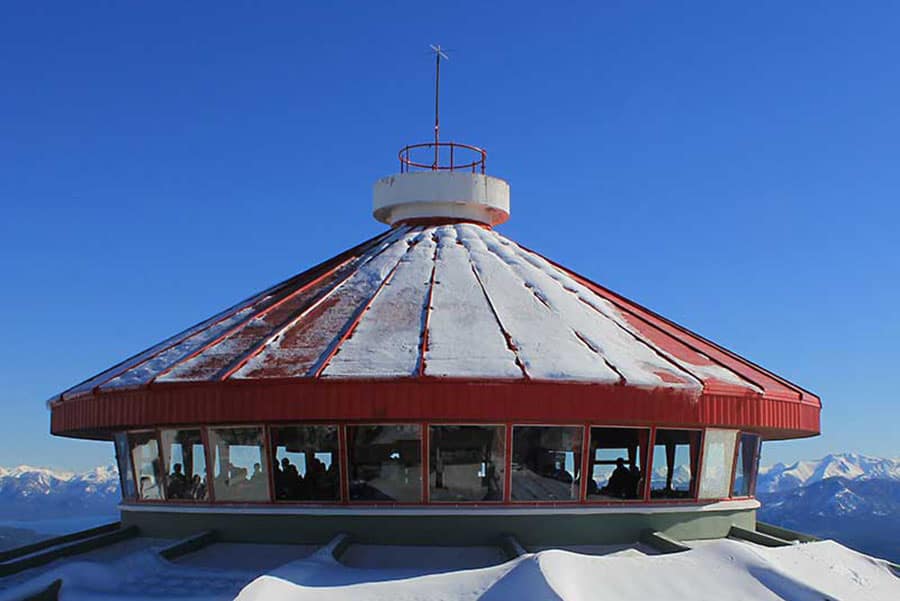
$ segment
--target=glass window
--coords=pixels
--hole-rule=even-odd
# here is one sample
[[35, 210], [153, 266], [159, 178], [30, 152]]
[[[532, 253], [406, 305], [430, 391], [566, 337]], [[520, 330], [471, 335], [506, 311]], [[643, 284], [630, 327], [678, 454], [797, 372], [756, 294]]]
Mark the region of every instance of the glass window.
[[137, 477], [139, 498], [146, 500], [160, 500], [164, 498], [161, 483], [161, 470], [157, 438], [154, 432], [129, 433], [129, 439], [133, 464]]
[[738, 446], [734, 482], [732, 490], [732, 497], [754, 496], [759, 462], [761, 438], [757, 435], [742, 433]]
[[312, 500], [335, 501], [340, 500], [339, 473], [338, 430], [336, 426], [309, 426], [272, 427], [270, 431], [274, 462], [273, 474], [275, 485], [275, 495], [277, 500], [307, 501]]
[[707, 429], [704, 438], [703, 463], [699, 488], [699, 499], [718, 499], [728, 497], [731, 478], [737, 432], [733, 430]]
[[214, 493], [216, 501], [269, 501], [268, 475], [268, 464], [263, 443], [263, 430], [259, 427], [239, 427], [237, 428], [211, 428], [208, 432], [209, 443], [214, 456], [213, 461]]
[[579, 495], [583, 427], [531, 426], [515, 426], [513, 430], [512, 467], [512, 483], [511, 498], [515, 501], [554, 501], [577, 500]]
[[206, 500], [208, 496], [206, 458], [200, 429], [191, 430], [162, 430], [161, 435], [162, 448], [165, 471], [165, 478], [166, 498], [172, 500]]
[[123, 500], [134, 500], [137, 496], [135, 480], [129, 453], [129, 449], [127, 433], [123, 432], [119, 432], [114, 435], [114, 443], [120, 480], [120, 489]]
[[347, 428], [348, 459], [350, 476], [350, 499], [357, 501], [378, 501], [421, 502], [422, 496], [421, 425], [364, 425]]
[[505, 452], [505, 426], [442, 425], [429, 427], [429, 492], [431, 500], [440, 502], [503, 501]]
[[591, 476], [587, 483], [587, 500], [611, 501], [616, 500], [631, 500], [643, 498], [645, 467], [649, 443], [649, 429], [592, 427], [590, 433], [589, 472]]
[[694, 494], [701, 433], [697, 431], [658, 429], [656, 433], [653, 451], [653, 459], [651, 481], [651, 498], [694, 498]]

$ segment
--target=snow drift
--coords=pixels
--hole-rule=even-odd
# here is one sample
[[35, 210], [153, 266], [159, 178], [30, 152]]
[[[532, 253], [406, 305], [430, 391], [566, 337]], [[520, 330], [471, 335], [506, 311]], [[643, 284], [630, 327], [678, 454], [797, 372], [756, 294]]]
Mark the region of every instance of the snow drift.
[[772, 549], [726, 539], [701, 543], [692, 550], [678, 554], [640, 557], [625, 553], [606, 556], [590, 556], [559, 550], [548, 550], [486, 568], [413, 576], [408, 571], [362, 570], [345, 567], [327, 555], [316, 555], [284, 566], [250, 583], [237, 597], [238, 601], [320, 601], [353, 599], [378, 601], [499, 600], [541, 601], [682, 599], [691, 601], [724, 599], [812, 601], [835, 600], [884, 600], [900, 598], [900, 582], [885, 562], [862, 555], [829, 541]]

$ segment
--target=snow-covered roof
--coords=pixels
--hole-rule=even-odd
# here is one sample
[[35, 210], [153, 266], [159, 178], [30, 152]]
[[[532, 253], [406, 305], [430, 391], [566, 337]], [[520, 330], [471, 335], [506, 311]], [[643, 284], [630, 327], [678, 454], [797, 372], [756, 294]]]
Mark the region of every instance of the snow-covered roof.
[[788, 400], [817, 399], [794, 385], [521, 246], [488, 227], [470, 223], [398, 226], [312, 269], [260, 293], [64, 392], [63, 398], [170, 383], [291, 379], [417, 378], [525, 380], [600, 383], [634, 387], [676, 389], [689, 394], [722, 391], [742, 395], [761, 395]]

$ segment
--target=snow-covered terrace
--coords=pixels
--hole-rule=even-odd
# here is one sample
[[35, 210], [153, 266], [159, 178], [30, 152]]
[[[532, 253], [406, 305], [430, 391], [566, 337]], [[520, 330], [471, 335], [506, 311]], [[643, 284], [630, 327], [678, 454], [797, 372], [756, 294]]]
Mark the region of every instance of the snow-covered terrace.
[[337, 553], [334, 543], [323, 547], [216, 543], [169, 562], [157, 553], [172, 541], [138, 538], [0, 580], [0, 601], [21, 599], [61, 579], [60, 600], [69, 601], [108, 599], [131, 601], [154, 599], [206, 601], [237, 599], [241, 601], [366, 600], [498, 600], [549, 601], [602, 598], [613, 599], [719, 600], [724, 599], [813, 601], [834, 600], [883, 600], [900, 598], [900, 581], [886, 562], [870, 558], [830, 541], [798, 544], [774, 549], [735, 539], [688, 542], [689, 550], [665, 555], [644, 544], [532, 550], [510, 559], [499, 547], [403, 547], [354, 544]]

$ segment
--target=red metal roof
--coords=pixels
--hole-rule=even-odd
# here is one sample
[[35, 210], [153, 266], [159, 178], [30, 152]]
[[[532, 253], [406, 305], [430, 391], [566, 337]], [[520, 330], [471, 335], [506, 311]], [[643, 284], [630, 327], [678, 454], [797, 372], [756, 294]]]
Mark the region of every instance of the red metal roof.
[[[431, 395], [442, 389], [479, 403], [492, 401], [489, 390], [504, 386], [523, 399], [522, 412], [553, 412], [563, 385], [568, 396], [589, 407], [571, 411], [571, 418], [604, 415], [671, 422], [680, 410], [688, 420], [754, 426], [788, 437], [818, 433], [818, 397], [719, 346], [509, 240], [493, 230], [472, 223], [398, 226], [305, 272], [256, 295], [62, 393], [53, 404], [54, 431], [74, 433], [160, 419], [172, 423], [175, 413], [195, 421], [235, 419], [248, 409], [239, 407], [265, 390], [267, 401], [257, 402], [253, 419], [308, 418], [308, 410], [325, 420], [330, 398], [349, 404], [354, 393], [370, 400], [367, 411], [345, 410], [362, 420], [376, 411], [414, 420], [425, 407], [434, 414], [423, 417], [454, 419], [472, 414], [474, 408], [440, 406], [439, 398], [409, 409], [417, 400], [378, 396], [389, 390], [415, 396], [416, 385], [427, 385]], [[133, 403], [152, 403], [163, 398], [193, 404], [193, 408], [154, 409], [143, 417], [103, 414], [146, 411]], [[220, 404], [227, 396], [238, 414], [197, 412], [213, 395]], [[304, 408], [271, 413], [279, 394], [295, 402], [302, 389]], [[502, 411], [488, 407], [473, 412], [516, 419], [516, 407], [508, 404]], [[535, 393], [555, 395], [552, 407]], [[611, 408], [608, 401], [636, 407]]]

